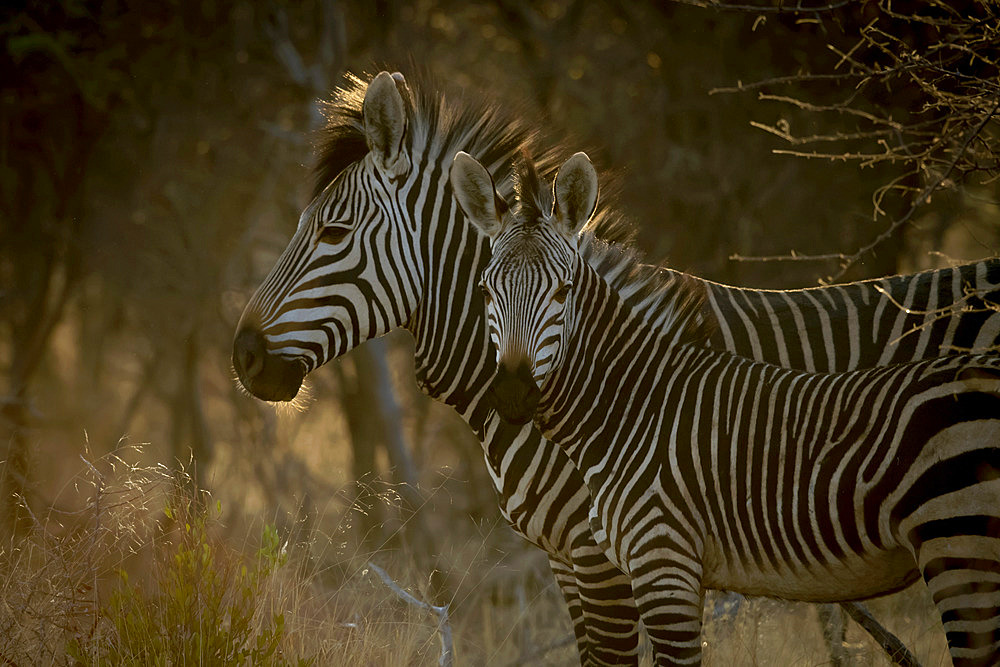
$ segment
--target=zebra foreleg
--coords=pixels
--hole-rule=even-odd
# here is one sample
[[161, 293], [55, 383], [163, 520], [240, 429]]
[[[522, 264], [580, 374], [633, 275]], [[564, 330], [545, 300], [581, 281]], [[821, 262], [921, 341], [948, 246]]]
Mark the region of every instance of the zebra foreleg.
[[636, 665], [638, 661], [639, 637], [639, 614], [633, 597], [630, 579], [610, 562], [602, 549], [595, 544], [573, 550], [573, 563], [591, 655], [596, 665]]
[[575, 574], [571, 567], [554, 558], [550, 554], [549, 559], [550, 567], [568, 608], [572, 623], [581, 664], [585, 666], [593, 663], [590, 652], [589, 645], [581, 600]]
[[702, 570], [700, 559], [668, 547], [652, 548], [648, 544], [643, 546], [641, 555], [630, 558], [628, 563], [632, 580], [633, 594], [653, 649], [655, 663], [659, 666], [670, 665], [701, 665], [701, 632], [703, 601]]

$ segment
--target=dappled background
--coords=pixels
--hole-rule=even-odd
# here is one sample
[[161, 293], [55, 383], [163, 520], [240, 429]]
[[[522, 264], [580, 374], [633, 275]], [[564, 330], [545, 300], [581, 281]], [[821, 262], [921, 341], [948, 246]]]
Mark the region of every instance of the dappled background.
[[[568, 153], [586, 149], [610, 186], [607, 199], [631, 217], [647, 258], [715, 280], [758, 287], [797, 287], [933, 267], [997, 254], [997, 219], [997, 17], [989, 2], [905, 3], [847, 2], [760, 3], [719, 9], [718, 3], [436, 0], [351, 2], [108, 2], [64, 0], [7, 4], [0, 12], [0, 539], [7, 605], [0, 613], [0, 656], [37, 656], [41, 645], [51, 661], [92, 656], [127, 631], [105, 628], [110, 601], [128, 611], [117, 595], [123, 575], [158, 557], [144, 549], [185, 510], [188, 542], [251, 556], [261, 581], [291, 556], [297, 560], [295, 605], [271, 590], [268, 599], [300, 612], [279, 632], [254, 610], [254, 628], [271, 628], [281, 653], [328, 659], [375, 625], [374, 606], [396, 620], [412, 613], [366, 571], [371, 558], [429, 602], [449, 603], [460, 655], [469, 661], [574, 660], [572, 647], [558, 647], [571, 630], [540, 553], [514, 536], [499, 516], [477, 442], [454, 414], [420, 395], [413, 380], [411, 342], [393, 333], [312, 374], [306, 410], [283, 412], [239, 392], [230, 367], [231, 340], [242, 307], [290, 237], [311, 189], [312, 139], [322, 122], [317, 105], [347, 72], [423, 71], [455, 95], [516, 103]], [[392, 629], [408, 640], [372, 644], [370, 660], [435, 660], [434, 620], [415, 618]], [[40, 566], [65, 558], [60, 579]], [[103, 561], [102, 539], [120, 548]], [[65, 545], [86, 561], [70, 562]]]

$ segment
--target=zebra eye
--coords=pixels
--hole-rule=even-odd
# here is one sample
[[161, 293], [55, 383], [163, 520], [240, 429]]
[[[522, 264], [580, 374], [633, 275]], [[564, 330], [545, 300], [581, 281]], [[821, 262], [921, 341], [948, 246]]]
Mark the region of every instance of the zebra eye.
[[351, 232], [351, 228], [347, 227], [331, 225], [324, 225], [319, 232], [318, 241], [329, 244], [337, 244], [343, 241]]
[[492, 298], [490, 293], [488, 289], [484, 283], [480, 283], [479, 288], [483, 296], [486, 303], [489, 304]]
[[568, 296], [571, 289], [571, 283], [565, 283], [558, 288], [553, 295], [553, 300], [559, 304], [563, 304]]

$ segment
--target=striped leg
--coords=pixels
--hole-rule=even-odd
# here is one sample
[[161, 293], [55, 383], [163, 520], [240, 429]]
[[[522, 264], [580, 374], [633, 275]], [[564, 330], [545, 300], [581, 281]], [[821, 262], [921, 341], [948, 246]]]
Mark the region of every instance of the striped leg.
[[[938, 434], [925, 448], [925, 459], [914, 466], [908, 491], [892, 510], [899, 517], [898, 530], [903, 542], [909, 546], [941, 616], [954, 665], [963, 667], [1000, 664], [1000, 462], [1000, 449], [993, 444], [1000, 442], [1000, 428], [995, 420], [977, 420], [956, 425]], [[993, 411], [997, 406], [991, 403], [986, 405]]]
[[582, 665], [590, 664], [591, 660], [583, 611], [576, 578], [573, 569], [550, 555], [549, 560], [550, 567], [568, 608], [576, 638], [579, 656]]
[[654, 536], [636, 550], [639, 554], [631, 557], [629, 562], [634, 596], [644, 625], [653, 647], [656, 665], [699, 665], [701, 661], [701, 623], [703, 606], [702, 567], [700, 558], [683, 553], [661, 536]]
[[[897, 530], [900, 540], [909, 547], [941, 617], [954, 665], [965, 667], [1000, 664], [1000, 447], [1000, 422], [994, 419], [978, 419], [955, 424], [937, 433], [926, 445], [901, 486], [907, 489], [892, 507], [892, 515], [898, 518]], [[966, 404], [981, 408], [987, 414], [995, 414], [1000, 407], [992, 393], [970, 394], [979, 402]], [[934, 403], [935, 416], [951, 403]]]
[[594, 544], [573, 551], [574, 569], [592, 658], [597, 665], [634, 665], [638, 663], [639, 632], [639, 614], [632, 596], [631, 583], [627, 576], [610, 563], [602, 550]]
[[996, 504], [990, 514], [975, 514], [928, 521], [912, 529], [910, 534], [915, 543], [920, 570], [940, 613], [954, 664], [963, 667], [999, 664], [1000, 660], [1000, 504]]

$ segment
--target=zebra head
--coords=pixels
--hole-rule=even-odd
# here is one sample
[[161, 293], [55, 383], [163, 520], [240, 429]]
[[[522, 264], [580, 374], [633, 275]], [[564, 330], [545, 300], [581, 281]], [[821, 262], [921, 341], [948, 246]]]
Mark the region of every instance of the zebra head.
[[249, 302], [241, 318], [234, 341], [233, 365], [242, 385], [257, 398], [275, 401], [293, 400], [306, 374], [333, 358], [404, 323], [418, 300], [422, 268], [403, 201], [409, 188], [410, 164], [408, 126], [408, 89], [401, 74], [379, 73], [365, 89], [363, 100], [340, 101], [348, 111], [339, 129], [348, 139], [335, 144], [341, 155], [332, 157], [341, 166], [301, 215], [296, 233], [270, 273]]
[[598, 193], [597, 174], [584, 152], [575, 154], [561, 166], [551, 191], [543, 185], [531, 161], [526, 159], [518, 168], [515, 206], [509, 210], [495, 190], [489, 171], [467, 154], [459, 153], [452, 164], [451, 179], [454, 193], [467, 218], [490, 239], [493, 255], [482, 276], [481, 287], [484, 295], [490, 338], [496, 350], [497, 371], [491, 384], [494, 407], [504, 420], [517, 424], [531, 421], [541, 396], [540, 386], [558, 363], [568, 314], [572, 312], [573, 288], [578, 266], [578, 234], [595, 211]]

